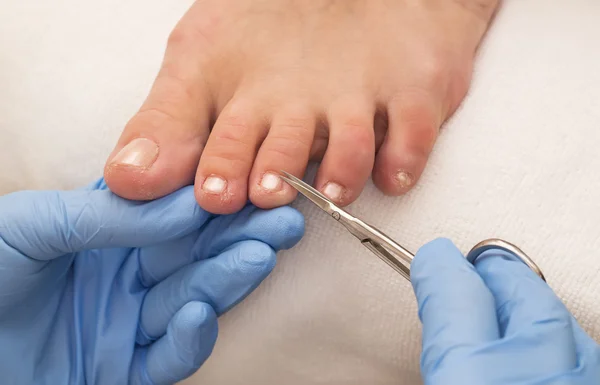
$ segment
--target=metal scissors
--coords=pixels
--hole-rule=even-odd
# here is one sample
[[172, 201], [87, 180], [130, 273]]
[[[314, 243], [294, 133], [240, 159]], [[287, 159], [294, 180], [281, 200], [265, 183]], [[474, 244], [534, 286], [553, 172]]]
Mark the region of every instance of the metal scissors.
[[[410, 267], [414, 254], [396, 242], [381, 231], [347, 212], [336, 205], [329, 199], [311, 186], [300, 179], [282, 170], [281, 178], [290, 185], [341, 224], [367, 248], [405, 278], [410, 281]], [[513, 254], [519, 258], [543, 280], [546, 280], [541, 270], [534, 261], [529, 258], [523, 251], [516, 246], [502, 239], [492, 238], [480, 242], [473, 247], [466, 256], [467, 260], [472, 263], [485, 251], [491, 249], [500, 249]]]

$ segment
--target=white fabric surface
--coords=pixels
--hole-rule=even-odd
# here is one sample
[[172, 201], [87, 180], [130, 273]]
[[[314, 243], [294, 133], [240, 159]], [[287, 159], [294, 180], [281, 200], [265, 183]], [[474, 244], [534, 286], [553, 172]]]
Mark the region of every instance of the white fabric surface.
[[[413, 250], [439, 235], [451, 238], [465, 251], [482, 238], [499, 236], [519, 244], [540, 264], [549, 282], [590, 334], [600, 340], [600, 240], [598, 227], [600, 216], [600, 157], [597, 150], [600, 142], [600, 3], [596, 0], [506, 0], [481, 51], [471, 92], [461, 109], [446, 126], [419, 186], [405, 198], [384, 198], [370, 185], [350, 210], [381, 228]], [[160, 65], [167, 34], [192, 1], [107, 0], [101, 1], [54, 0], [1, 0], [0, 5], [0, 194], [24, 188], [76, 188], [100, 176], [104, 161], [124, 125], [143, 100]], [[420, 332], [414, 298], [408, 283], [357, 244], [343, 229], [302, 199], [296, 206], [306, 215], [307, 233], [299, 247], [282, 254], [275, 272], [247, 301], [220, 320], [221, 333], [213, 357], [187, 384], [386, 385], [419, 383]]]

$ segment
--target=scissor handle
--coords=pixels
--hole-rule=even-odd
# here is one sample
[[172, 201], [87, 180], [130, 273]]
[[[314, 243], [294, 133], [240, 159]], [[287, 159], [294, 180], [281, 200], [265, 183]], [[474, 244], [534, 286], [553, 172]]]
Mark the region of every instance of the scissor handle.
[[[361, 225], [371, 230], [375, 236], [376, 240], [369, 239], [362, 240], [362, 244], [370, 250], [406, 279], [410, 281], [410, 263], [414, 255], [410, 252], [398, 244], [382, 232], [371, 226], [361, 223]], [[524, 263], [545, 282], [547, 282], [539, 266], [525, 253], [515, 245], [501, 239], [496, 238], [492, 238], [481, 241], [477, 244], [467, 253], [466, 258], [473, 265], [478, 257], [486, 251], [494, 249], [499, 249], [510, 253], [518, 258]]]
[[499, 249], [511, 253], [517, 257], [539, 276], [542, 280], [546, 282], [546, 280], [539, 266], [525, 253], [515, 245], [501, 239], [496, 238], [492, 238], [480, 242], [473, 247], [469, 252], [466, 257], [469, 262], [473, 264], [483, 252], [493, 249]]

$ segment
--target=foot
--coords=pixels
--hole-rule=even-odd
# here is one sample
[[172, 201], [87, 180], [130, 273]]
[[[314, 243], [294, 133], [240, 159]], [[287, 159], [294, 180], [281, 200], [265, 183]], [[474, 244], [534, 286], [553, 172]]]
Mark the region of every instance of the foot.
[[202, 208], [216, 214], [227, 214], [239, 211], [248, 200], [263, 209], [291, 203], [297, 193], [275, 175], [282, 169], [302, 178], [309, 160], [321, 161], [314, 186], [342, 206], [352, 203], [359, 195], [371, 174], [378, 189], [389, 195], [400, 195], [410, 190], [422, 173], [441, 126], [460, 104], [469, 88], [473, 60], [499, 0], [260, 0], [198, 0], [183, 17], [170, 36], [162, 67], [143, 106], [127, 125], [105, 168], [105, 179], [111, 190], [122, 197], [139, 200], [158, 198], [194, 182], [197, 200]]

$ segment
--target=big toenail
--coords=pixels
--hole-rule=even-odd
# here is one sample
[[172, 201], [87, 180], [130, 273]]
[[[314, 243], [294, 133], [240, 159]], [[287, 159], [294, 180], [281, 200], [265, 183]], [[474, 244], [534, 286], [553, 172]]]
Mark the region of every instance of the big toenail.
[[142, 168], [150, 168], [158, 156], [159, 148], [157, 144], [153, 141], [145, 138], [137, 138], [130, 142], [118, 152], [111, 162], [111, 164], [137, 167]]
[[218, 176], [213, 176], [208, 177], [205, 181], [202, 188], [205, 192], [213, 194], [218, 194], [222, 193], [225, 189], [226, 185], [226, 180]]
[[410, 187], [413, 183], [414, 179], [410, 173], [400, 170], [396, 175], [396, 179], [400, 188], [403, 189]]
[[343, 192], [344, 190], [342, 186], [336, 183], [332, 182], [328, 182], [325, 187], [323, 191], [324, 194], [329, 198], [335, 201], [339, 201], [342, 197]]
[[266, 190], [270, 192], [274, 192], [280, 190], [282, 186], [282, 182], [280, 177], [272, 173], [265, 173], [261, 181], [261, 187]]

